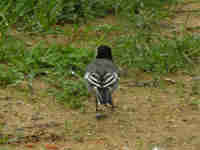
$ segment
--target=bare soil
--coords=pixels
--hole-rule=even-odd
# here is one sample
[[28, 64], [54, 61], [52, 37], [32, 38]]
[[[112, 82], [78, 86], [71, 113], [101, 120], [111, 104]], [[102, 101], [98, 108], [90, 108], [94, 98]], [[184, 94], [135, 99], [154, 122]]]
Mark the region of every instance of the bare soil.
[[[59, 104], [51, 97], [44, 95], [41, 89], [44, 85], [35, 81], [34, 84], [34, 95], [28, 95], [22, 90], [17, 90], [11, 87], [4, 89], [0, 89], [1, 96], [0, 99], [0, 114], [1, 136], [6, 135], [8, 139], [8, 144], [0, 145], [2, 150], [7, 148], [15, 150], [28, 149], [67, 149], [97, 150], [108, 149], [125, 150], [131, 149], [142, 150], [149, 149], [156, 145], [166, 150], [183, 150], [192, 149], [197, 150], [200, 146], [200, 134], [199, 129], [200, 117], [200, 106], [197, 102], [199, 102], [200, 94], [195, 92], [193, 87], [198, 85], [199, 81], [189, 75], [183, 75], [183, 73], [178, 73], [164, 77], [159, 81], [158, 87], [151, 84], [144, 86], [135, 85], [136, 81], [146, 81], [152, 76], [140, 72], [141, 77], [136, 74], [130, 74], [127, 79], [122, 79], [120, 89], [113, 95], [115, 103], [117, 107], [114, 112], [108, 109], [104, 109], [104, 113], [107, 117], [97, 120], [95, 117], [95, 105], [92, 97], [86, 102], [84, 110], [72, 110]], [[136, 77], [132, 80], [130, 76]]]

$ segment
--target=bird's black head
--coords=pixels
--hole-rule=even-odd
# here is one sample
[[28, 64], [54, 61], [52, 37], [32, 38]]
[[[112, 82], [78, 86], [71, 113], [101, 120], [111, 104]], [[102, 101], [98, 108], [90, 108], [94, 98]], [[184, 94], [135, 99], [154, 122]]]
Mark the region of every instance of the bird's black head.
[[97, 53], [96, 58], [99, 58], [108, 59], [112, 61], [112, 52], [110, 47], [105, 45], [102, 45], [97, 48]]

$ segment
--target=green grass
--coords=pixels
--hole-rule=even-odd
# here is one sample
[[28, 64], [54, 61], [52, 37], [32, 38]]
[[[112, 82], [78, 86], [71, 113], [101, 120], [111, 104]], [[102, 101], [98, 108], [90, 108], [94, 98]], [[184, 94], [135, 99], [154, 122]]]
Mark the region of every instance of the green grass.
[[[7, 144], [9, 140], [9, 139], [8, 135], [2, 134], [0, 134], [0, 144]], [[2, 132], [3, 127], [4, 129], [5, 124], [1, 123], [0, 124], [0, 132]]]
[[142, 12], [142, 11], [146, 10], [157, 11], [161, 10], [162, 6], [167, 5], [174, 5], [181, 0], [169, 0], [165, 1], [161, 0], [154, 1], [144, 0], [125, 0], [127, 1], [116, 0], [112, 1], [108, 0], [83, 0], [85, 1], [77, 0], [65, 0], [53, 1], [45, 0], [41, 1], [37, 0], [28, 0], [30, 1], [22, 0], [18, 1], [12, 0], [6, 1], [0, 1], [0, 22], [1, 20], [0, 26], [3, 30], [11, 26], [15, 25], [18, 30], [22, 31], [27, 30], [32, 31], [43, 32], [49, 29], [51, 25], [56, 24], [62, 24], [67, 22], [76, 23], [85, 22], [89, 20], [93, 19], [97, 17], [103, 17], [109, 14], [116, 14], [114, 15], [122, 14], [131, 18], [134, 16], [136, 9]]
[[137, 33], [139, 34], [128, 36], [124, 36], [118, 37], [115, 44], [116, 46], [116, 54], [119, 64], [127, 66], [141, 69], [145, 71], [163, 73], [174, 72], [179, 69], [194, 65], [196, 60], [200, 57], [200, 50], [198, 44], [200, 41], [200, 37], [188, 34], [179, 37], [175, 35], [170, 39], [163, 37], [159, 34], [155, 35], [142, 35], [146, 32], [141, 33]]
[[[137, 1], [110, 1], [106, 0], [102, 1], [93, 1], [91, 4], [90, 1], [68, 1], [62, 0], [57, 3], [53, 0], [46, 6], [47, 0], [41, 1], [19, 1], [10, 0], [0, 2], [0, 8], [2, 8], [0, 15], [1, 22], [0, 25], [1, 30], [0, 45], [0, 81], [1, 87], [14, 86], [19, 86], [23, 80], [28, 81], [30, 89], [32, 88], [32, 81], [38, 78], [47, 83], [49, 86], [47, 93], [54, 96], [57, 100], [73, 108], [82, 108], [84, 100], [88, 95], [84, 82], [82, 78], [86, 66], [94, 57], [94, 50], [98, 45], [103, 44], [112, 45], [114, 57], [116, 62], [120, 67], [141, 69], [139, 70], [156, 73], [156, 75], [164, 74], [182, 69], [194, 67], [198, 62], [200, 55], [200, 47], [199, 49], [200, 36], [188, 33], [183, 27], [183, 35], [178, 35], [176, 32], [171, 34], [170, 38], [163, 36], [162, 29], [159, 25], [160, 21], [170, 16], [171, 12], [167, 9], [161, 9], [166, 5], [175, 7], [178, 1], [169, 1], [165, 2], [161, 1], [151, 2], [147, 0]], [[121, 23], [115, 25], [106, 23], [99, 25], [88, 25], [81, 31], [81, 26], [79, 21], [106, 15], [110, 13], [110, 11], [116, 15], [120, 20], [122, 15], [125, 19], [118, 21]], [[47, 37], [47, 35], [64, 36], [70, 41], [66, 45], [61, 45], [55, 42], [47, 45], [46, 41], [30, 45], [26, 43], [32, 38], [39, 36]], [[18, 31], [30, 31], [29, 39], [22, 41], [16, 36], [12, 34], [13, 24]], [[60, 26], [51, 26], [57, 24], [62, 24], [71, 19], [75, 24], [65, 30]], [[135, 14], [135, 9], [139, 9], [139, 14]], [[77, 5], [81, 5], [79, 10], [76, 9]], [[80, 48], [81, 44], [85, 44], [84, 48]], [[72, 75], [73, 70], [77, 75]], [[114, 36], [118, 32], [122, 34]], [[89, 34], [94, 32], [94, 36]]]
[[[47, 92], [61, 102], [66, 104], [72, 108], [79, 108], [83, 106], [83, 101], [88, 95], [86, 87], [82, 77], [84, 73], [84, 68], [94, 57], [93, 45], [91, 48], [78, 48], [69, 44], [64, 46], [53, 43], [47, 46], [45, 43], [41, 42], [31, 47], [27, 47], [23, 41], [18, 40], [12, 36], [8, 36], [7, 38], [0, 41], [0, 82], [3, 88], [9, 85], [15, 86], [20, 85], [23, 80], [28, 81], [31, 89], [33, 79], [34, 80], [39, 78], [50, 85]], [[113, 51], [116, 63], [120, 66], [128, 68], [134, 68], [158, 74], [164, 74], [182, 69], [186, 69], [188, 67], [193, 67], [200, 55], [200, 50], [198, 46], [200, 41], [200, 37], [188, 34], [180, 37], [175, 36], [171, 39], [168, 39], [161, 36], [161, 34], [154, 35], [150, 34], [146, 36], [144, 32], [139, 32], [134, 35], [122, 36], [115, 37], [112, 41], [114, 51]], [[113, 29], [112, 27], [102, 26], [100, 29], [106, 34]], [[106, 36], [103, 36], [102, 41], [97, 40], [95, 46], [106, 41]], [[75, 75], [71, 74], [73, 70], [76, 74]]]
[[[47, 48], [43, 43], [40, 43], [31, 48], [25, 47], [24, 43], [11, 37], [7, 39], [1, 41], [0, 50], [0, 82], [3, 87], [5, 87], [8, 85], [17, 85], [21, 83], [21, 81], [26, 80], [32, 85], [31, 83], [33, 79], [40, 78], [47, 82], [51, 85], [49, 91], [58, 99], [63, 102], [67, 101], [70, 106], [74, 108], [81, 107], [81, 103], [78, 97], [87, 96], [86, 88], [81, 76], [83, 75], [85, 67], [93, 57], [94, 53], [93, 51], [89, 51], [86, 49], [80, 48], [76, 48], [70, 45], [64, 46], [59, 46], [56, 44], [49, 45]], [[77, 72], [75, 73], [80, 76], [72, 76], [72, 71]]]

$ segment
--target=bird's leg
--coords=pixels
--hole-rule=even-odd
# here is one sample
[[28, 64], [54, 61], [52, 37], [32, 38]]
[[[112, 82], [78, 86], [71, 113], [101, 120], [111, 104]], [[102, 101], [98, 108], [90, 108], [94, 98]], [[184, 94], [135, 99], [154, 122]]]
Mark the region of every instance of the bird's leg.
[[112, 110], [113, 112], [115, 107], [112, 101], [111, 99], [110, 103]]
[[115, 107], [112, 100], [112, 88], [109, 88], [110, 95], [109, 96], [109, 103], [111, 106], [113, 112]]
[[95, 98], [96, 104], [96, 112], [99, 111], [98, 108], [98, 91], [97, 87], [94, 87], [95, 94], [97, 94], [95, 96], [96, 100]]
[[98, 110], [98, 101], [96, 96], [96, 113]]
[[109, 101], [109, 103], [111, 106], [112, 111], [114, 111], [115, 106], [114, 105], [112, 100], [112, 96]]

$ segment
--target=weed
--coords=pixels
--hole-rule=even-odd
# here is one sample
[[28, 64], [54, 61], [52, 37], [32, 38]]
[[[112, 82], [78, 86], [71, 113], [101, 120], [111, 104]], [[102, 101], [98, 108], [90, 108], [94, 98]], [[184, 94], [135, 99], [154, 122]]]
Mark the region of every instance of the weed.
[[[183, 68], [188, 66], [190, 64], [194, 64], [191, 62], [197, 58], [199, 54], [197, 53], [196, 52], [200, 50], [197, 46], [199, 42], [200, 38], [193, 36], [189, 35], [185, 35], [185, 36], [180, 38], [176, 37], [174, 37], [171, 41], [170, 39], [162, 38], [159, 34], [155, 36], [150, 35], [146, 37], [145, 37], [144, 33], [139, 33], [133, 36], [122, 36], [117, 39], [119, 40], [115, 40], [117, 45], [116, 49], [117, 49], [115, 52], [118, 59], [118, 61], [121, 65], [125, 65], [131, 67], [133, 66], [141, 69], [145, 71], [164, 73], [177, 71], [177, 69]], [[195, 55], [192, 54], [196, 53]], [[150, 38], [150, 43], [149, 41]]]
[[77, 78], [72, 76], [71, 73], [72, 70], [76, 72], [79, 76], [83, 76], [85, 66], [89, 63], [90, 59], [94, 56], [93, 52], [86, 49], [72, 47], [71, 45], [65, 46], [59, 46], [55, 44], [50, 45], [47, 49], [43, 42], [31, 48], [25, 48], [24, 43], [17, 40], [14, 42], [10, 40], [5, 40], [0, 49], [1, 53], [0, 54], [0, 62], [2, 62], [0, 65], [0, 84], [5, 87], [11, 84], [20, 84], [21, 81], [26, 80], [28, 81], [31, 92], [32, 90], [32, 80], [38, 77], [42, 77], [44, 81], [48, 81], [53, 87], [56, 87], [54, 91], [56, 98], [60, 100], [61, 102], [68, 103], [69, 106], [73, 108], [78, 108], [82, 106], [82, 102], [81, 97], [87, 96], [87, 92], [83, 80], [79, 80], [82, 78]]
[[1, 22], [0, 25], [0, 29], [4, 31], [8, 29], [10, 26], [15, 25], [18, 30], [29, 30], [37, 32], [46, 31], [50, 28], [50, 25], [58, 23], [62, 24], [66, 22], [74, 22], [76, 23], [86, 21], [93, 18], [98, 17], [102, 17], [107, 15], [111, 13], [114, 14], [122, 14], [127, 16], [133, 18], [136, 11], [141, 12], [145, 10], [151, 10], [154, 12], [160, 12], [162, 6], [167, 4], [172, 5], [176, 4], [179, 0], [169, 0], [165, 2], [160, 0], [156, 1], [142, 0], [129, 0], [125, 1], [117, 0], [113, 1], [107, 0], [83, 0], [85, 1], [77, 0], [64, 0], [56, 1], [42, 0], [44, 1], [34, 0], [27, 1], [25, 0], [18, 1], [12, 0], [7, 1], [0, 1], [0, 11], [1, 9], [0, 18]]
[[[87, 96], [88, 96], [87, 90], [84, 83], [80, 81], [71, 80], [67, 80], [65, 81], [60, 81], [60, 83], [59, 85], [61, 86], [62, 90], [58, 89], [53, 89], [53, 94], [56, 98], [57, 99], [61, 102], [66, 104], [72, 108], [79, 108], [83, 107], [83, 103], [84, 99], [83, 98]], [[62, 82], [64, 83], [61, 83]]]
[[84, 139], [81, 135], [75, 135], [72, 137], [73, 139], [74, 140], [81, 143], [85, 140]]
[[72, 121], [70, 120], [65, 120], [64, 125], [65, 130], [68, 131], [72, 129]]
[[18, 72], [17, 72], [16, 68], [12, 67], [7, 67], [6, 65], [0, 64], [0, 82], [1, 86], [5, 87], [9, 84], [15, 84], [15, 85], [19, 83], [24, 79], [24, 75], [22, 73]]
[[0, 144], [7, 144], [9, 141], [9, 136], [7, 135], [0, 134]]
[[196, 100], [196, 99], [192, 101], [191, 104], [194, 105], [200, 105], [200, 100]]
[[196, 96], [194, 95], [198, 96], [200, 94], [199, 89], [200, 91], [200, 86], [199, 85], [200, 81], [199, 80], [195, 80], [193, 82], [192, 80], [192, 85], [191, 89], [192, 87], [191, 91], [192, 90], [190, 94], [192, 96]]
[[196, 110], [199, 111], [200, 107], [200, 100], [195, 98], [196, 99], [192, 99], [190, 103], [189, 103], [192, 108], [192, 110]]

